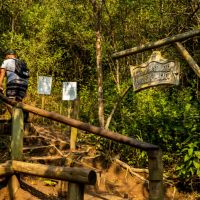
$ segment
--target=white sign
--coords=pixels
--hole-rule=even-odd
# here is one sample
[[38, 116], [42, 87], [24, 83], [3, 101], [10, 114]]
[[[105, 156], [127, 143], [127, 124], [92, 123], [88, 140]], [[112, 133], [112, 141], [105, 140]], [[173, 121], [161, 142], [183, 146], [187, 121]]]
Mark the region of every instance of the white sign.
[[62, 100], [75, 100], [77, 97], [77, 82], [63, 82]]
[[38, 81], [38, 94], [43, 94], [50, 95], [51, 93], [52, 77], [43, 76], [39, 76]]
[[177, 62], [165, 59], [162, 57], [160, 52], [158, 51], [154, 51], [156, 52], [153, 52], [150, 58], [147, 62], [142, 64], [139, 66], [131, 66], [131, 74], [133, 82], [133, 86], [135, 92], [136, 91], [146, 88], [154, 86], [166, 84], [177, 85], [179, 84], [180, 68], [180, 64]]

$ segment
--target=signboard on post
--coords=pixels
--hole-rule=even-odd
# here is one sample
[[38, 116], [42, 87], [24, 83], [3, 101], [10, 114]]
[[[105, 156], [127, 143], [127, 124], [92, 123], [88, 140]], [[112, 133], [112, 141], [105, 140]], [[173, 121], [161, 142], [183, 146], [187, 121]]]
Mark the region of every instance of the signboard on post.
[[[63, 82], [62, 99], [63, 100], [68, 100], [70, 104], [70, 108], [68, 112], [70, 118], [71, 117], [72, 117], [76, 119], [78, 114], [77, 113], [76, 98], [77, 100], [77, 82]], [[78, 131], [77, 128], [71, 127], [70, 132], [71, 130], [70, 143], [70, 150], [75, 150], [76, 148], [76, 144]], [[73, 109], [71, 113], [71, 108]], [[74, 116], [71, 116], [72, 115]]]
[[75, 100], [77, 97], [77, 82], [63, 82], [63, 91], [62, 100]]
[[154, 51], [148, 61], [138, 66], [132, 66], [130, 67], [132, 80], [133, 80], [133, 85], [134, 91], [138, 91], [142, 89], [158, 85], [168, 84], [177, 85], [179, 84], [180, 70], [180, 65], [178, 62], [170, 60], [164, 59], [159, 51]]
[[50, 95], [51, 93], [52, 77], [43, 76], [39, 76], [38, 79], [38, 94], [41, 94]]

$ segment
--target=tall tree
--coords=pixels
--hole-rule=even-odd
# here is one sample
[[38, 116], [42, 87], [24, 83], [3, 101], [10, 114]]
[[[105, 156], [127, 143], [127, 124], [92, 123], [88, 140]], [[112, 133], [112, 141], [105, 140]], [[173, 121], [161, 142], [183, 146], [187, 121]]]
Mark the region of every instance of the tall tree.
[[99, 102], [98, 112], [100, 127], [104, 127], [104, 109], [103, 90], [103, 82], [102, 63], [102, 40], [101, 29], [102, 15], [103, 5], [105, 4], [105, 0], [91, 0], [92, 5], [95, 18], [95, 23], [96, 23], [95, 27], [96, 31], [96, 61], [97, 67], [98, 85], [98, 104]]

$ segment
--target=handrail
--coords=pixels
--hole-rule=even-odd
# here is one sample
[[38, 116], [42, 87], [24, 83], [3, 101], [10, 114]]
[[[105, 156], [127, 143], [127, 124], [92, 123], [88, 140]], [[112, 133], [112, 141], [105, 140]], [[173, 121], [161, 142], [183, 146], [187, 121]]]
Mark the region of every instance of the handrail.
[[38, 176], [48, 178], [59, 180], [62, 180], [75, 183], [78, 183], [90, 185], [94, 185], [96, 182], [96, 172], [93, 170], [84, 168], [76, 167], [63, 167], [57, 166], [32, 163], [23, 162], [21, 161], [13, 160], [11, 162], [12, 164], [12, 168], [14, 171], [26, 174]]
[[160, 148], [156, 145], [155, 145], [140, 141], [120, 134], [121, 133], [114, 132], [98, 127], [85, 123], [81, 121], [70, 118], [67, 118], [67, 117], [54, 112], [50, 112], [33, 106], [20, 102], [20, 103], [9, 99], [2, 94], [0, 94], [0, 99], [7, 104], [20, 108], [21, 108], [26, 111], [42, 116], [58, 122], [66, 124], [84, 131], [87, 131], [96, 135], [116, 141], [139, 149], [147, 151], [150, 150], [157, 150]]
[[[45, 110], [41, 109], [19, 102], [13, 101], [4, 96], [5, 95], [0, 94], [0, 98], [3, 102], [9, 106], [13, 106], [14, 107], [13, 111], [15, 115], [13, 118], [12, 127], [12, 136], [17, 135], [16, 133], [15, 126], [19, 127], [18, 128], [19, 132], [23, 132], [21, 126], [23, 124], [23, 120], [20, 116], [23, 110], [45, 117], [55, 121], [63, 123], [79, 129], [87, 131], [103, 137], [141, 149], [147, 151], [148, 158], [149, 178], [149, 200], [164, 200], [163, 179], [163, 175], [162, 152], [158, 146], [143, 142], [137, 140], [120, 134], [118, 133], [103, 129], [74, 119], [68, 118], [62, 115], [58, 114], [54, 112], [49, 112]], [[80, 183], [69, 182], [68, 189], [68, 199], [71, 200], [76, 199], [83, 200], [84, 192], [84, 184]], [[23, 141], [23, 137], [19, 137], [18, 142], [12, 137], [13, 144], [17, 144], [15, 149], [18, 149], [19, 153], [15, 155], [13, 152], [15, 147], [11, 145], [11, 154], [13, 155], [12, 160], [20, 159], [22, 149], [19, 143]], [[35, 170], [30, 170], [30, 166], [28, 163], [26, 168], [22, 162], [22, 168], [18, 171], [23, 172], [33, 171]], [[4, 167], [3, 165], [2, 170], [2, 174], [13, 174], [12, 169], [10, 170]], [[13, 182], [16, 180], [16, 176], [14, 174], [10, 179], [8, 186], [12, 186]], [[13, 189], [9, 190], [11, 196], [12, 198], [15, 194]], [[41, 176], [41, 172], [36, 172], [37, 175]], [[34, 167], [37, 165], [31, 165], [31, 168]], [[59, 178], [60, 176], [60, 170], [59, 172]], [[17, 186], [15, 189], [18, 190]], [[56, 172], [54, 175], [56, 176]]]

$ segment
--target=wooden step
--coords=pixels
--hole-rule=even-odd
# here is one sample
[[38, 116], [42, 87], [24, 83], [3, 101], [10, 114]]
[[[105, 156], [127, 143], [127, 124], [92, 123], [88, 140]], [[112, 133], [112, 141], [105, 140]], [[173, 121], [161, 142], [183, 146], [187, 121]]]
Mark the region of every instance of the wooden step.
[[50, 144], [49, 140], [48, 140], [45, 138], [41, 136], [29, 135], [31, 136], [25, 136], [23, 139], [24, 146], [29, 146], [40, 145], [45, 146], [43, 145], [48, 145]]
[[28, 156], [33, 156], [37, 155], [44, 156], [48, 155], [48, 156], [52, 155], [50, 156], [55, 155], [59, 155], [59, 153], [57, 149], [54, 147], [56, 146], [50, 145], [46, 146], [27, 146], [23, 147], [23, 153]]
[[54, 156], [39, 156], [25, 157], [25, 160], [30, 162], [44, 164], [59, 166], [64, 166], [66, 163], [66, 158], [61, 156], [56, 155]]

